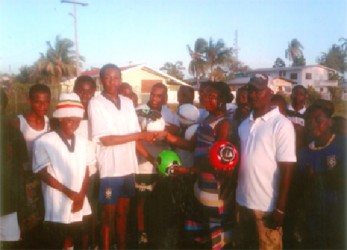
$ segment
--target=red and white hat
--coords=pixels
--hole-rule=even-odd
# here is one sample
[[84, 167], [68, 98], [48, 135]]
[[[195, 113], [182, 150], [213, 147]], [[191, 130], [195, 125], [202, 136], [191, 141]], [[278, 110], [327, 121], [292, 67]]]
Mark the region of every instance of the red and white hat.
[[82, 104], [78, 95], [74, 93], [64, 93], [60, 95], [60, 96], [58, 104], [56, 105], [56, 109], [53, 113], [53, 117], [58, 118], [72, 117], [76, 117], [83, 118], [84, 112], [84, 108]]

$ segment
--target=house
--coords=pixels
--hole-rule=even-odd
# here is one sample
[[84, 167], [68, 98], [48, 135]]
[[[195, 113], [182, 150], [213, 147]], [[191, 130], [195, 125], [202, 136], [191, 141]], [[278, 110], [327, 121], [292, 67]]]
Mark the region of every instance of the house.
[[[275, 93], [280, 92], [286, 94], [290, 94], [293, 86], [294, 82], [282, 77], [274, 77], [273, 79], [272, 77], [273, 83], [273, 84], [275, 87], [274, 91]], [[249, 80], [250, 80], [250, 76], [247, 77], [243, 76], [244, 77], [239, 77], [232, 80], [227, 83], [229, 86], [229, 87], [233, 93], [236, 92], [237, 89], [247, 84], [248, 84]]]
[[[182, 81], [163, 72], [143, 64], [139, 65], [133, 65], [124, 67], [120, 67], [122, 74], [122, 81], [129, 83], [132, 87], [134, 92], [138, 95], [139, 103], [143, 103], [148, 101], [151, 87], [156, 83], [160, 82], [168, 86], [168, 103], [177, 103], [177, 90], [180, 85], [185, 85], [190, 86], [190, 85]], [[99, 77], [100, 69], [94, 69], [82, 72], [81, 71], [81, 75], [85, 75], [90, 76], [95, 79], [98, 86], [101, 85]], [[64, 89], [62, 91], [68, 92], [72, 92], [72, 87], [64, 87], [65, 86], [73, 86], [74, 79], [69, 80], [61, 83]]]
[[288, 67], [276, 68], [264, 68], [256, 69], [246, 72], [251, 75], [257, 73], [264, 73], [274, 78], [282, 77], [280, 78], [285, 79], [293, 82], [294, 85], [298, 84], [302, 85], [306, 87], [311, 86], [318, 92], [320, 93], [322, 98], [329, 100], [331, 99], [331, 95], [328, 89], [330, 87], [338, 87], [338, 80], [329, 80], [335, 75], [339, 73], [335, 70], [321, 65], [309, 65], [307, 66]]

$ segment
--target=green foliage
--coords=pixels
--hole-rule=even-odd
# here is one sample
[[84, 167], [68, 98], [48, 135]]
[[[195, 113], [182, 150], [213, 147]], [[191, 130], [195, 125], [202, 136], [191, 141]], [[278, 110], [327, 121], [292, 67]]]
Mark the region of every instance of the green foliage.
[[293, 61], [293, 66], [296, 66], [294, 65], [295, 59], [297, 59], [303, 57], [303, 45], [298, 41], [300, 40], [296, 39], [297, 38], [293, 39], [289, 42], [288, 47], [285, 51], [285, 56], [289, 61]]
[[184, 71], [185, 69], [183, 66], [183, 65], [182, 61], [177, 61], [176, 63], [166, 62], [163, 67], [160, 68], [160, 70], [164, 71], [168, 74], [178, 79], [182, 80], [184, 77], [183, 69]]
[[314, 101], [321, 98], [321, 97], [320, 93], [315, 90], [312, 86], [308, 86], [307, 89], [307, 106], [311, 105]]
[[306, 64], [306, 60], [303, 55], [302, 56], [295, 58], [294, 58], [292, 66], [305, 66]]
[[334, 43], [330, 49], [329, 49], [327, 53], [322, 53], [321, 57], [318, 58], [317, 61], [320, 64], [330, 68], [334, 69], [343, 74], [347, 69], [347, 56], [346, 45], [342, 44], [341, 46], [335, 44]]
[[191, 57], [191, 61], [188, 69], [190, 74], [191, 74], [198, 79], [207, 75], [208, 74], [209, 79], [213, 81], [216, 80], [215, 77], [220, 78], [222, 72], [225, 65], [232, 60], [232, 48], [227, 47], [222, 39], [220, 39], [215, 43], [211, 37], [208, 43], [204, 38], [200, 38], [195, 41], [194, 51], [188, 44], [187, 46], [189, 53]]
[[333, 105], [338, 105], [342, 100], [342, 89], [339, 87], [328, 87], [328, 89], [331, 95], [331, 101], [335, 104]]
[[286, 65], [284, 61], [280, 58], [279, 57], [277, 58], [276, 59], [274, 63], [273, 68], [279, 68], [286, 67]]

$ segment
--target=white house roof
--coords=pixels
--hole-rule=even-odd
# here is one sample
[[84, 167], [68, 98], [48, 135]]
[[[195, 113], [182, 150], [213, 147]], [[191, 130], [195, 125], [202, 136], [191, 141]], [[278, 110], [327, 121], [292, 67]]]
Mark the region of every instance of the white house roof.
[[[122, 67], [120, 67], [120, 70], [125, 73], [126, 72], [130, 72], [139, 68], [146, 71], [160, 76], [168, 80], [170, 80], [180, 85], [182, 85], [191, 86], [185, 82], [167, 74], [159, 70], [157, 70], [147, 65], [143, 64], [138, 64], [140, 65], [133, 65]], [[99, 77], [99, 74], [100, 70], [98, 69], [93, 69], [93, 70], [82, 72], [81, 75], [87, 75], [93, 77]]]
[[327, 71], [331, 71], [337, 73], [337, 71], [331, 68], [327, 67], [318, 64], [316, 65], [299, 66], [291, 67], [287, 67], [269, 68], [262, 68], [254, 69], [247, 72], [253, 73], [251, 72], [277, 72], [286, 70], [287, 71], [294, 71], [301, 70], [307, 68], [316, 67], [320, 67], [326, 69]]

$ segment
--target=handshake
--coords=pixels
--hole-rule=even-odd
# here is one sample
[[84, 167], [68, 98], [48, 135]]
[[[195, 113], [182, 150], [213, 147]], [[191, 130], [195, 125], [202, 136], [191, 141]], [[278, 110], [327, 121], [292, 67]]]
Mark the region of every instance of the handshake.
[[166, 139], [168, 132], [166, 131], [144, 131], [142, 132], [141, 133], [141, 138], [139, 139], [144, 140], [150, 142], [154, 142], [158, 140]]

